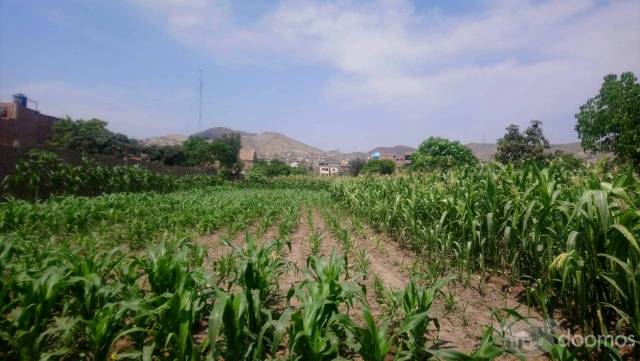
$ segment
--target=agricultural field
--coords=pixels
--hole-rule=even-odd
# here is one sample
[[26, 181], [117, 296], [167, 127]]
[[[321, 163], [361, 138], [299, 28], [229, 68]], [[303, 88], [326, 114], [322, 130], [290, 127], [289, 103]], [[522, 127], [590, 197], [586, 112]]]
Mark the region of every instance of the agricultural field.
[[[623, 336], [631, 339], [640, 333], [640, 180], [632, 173], [599, 176], [582, 170], [580, 174], [552, 167], [544, 169], [486, 166], [448, 173], [321, 180], [303, 177], [278, 179], [264, 184], [195, 185], [172, 192], [108, 193], [91, 197], [68, 195], [33, 202], [9, 198], [0, 205], [0, 313], [0, 359], [15, 360], [337, 360], [485, 360], [536, 359], [541, 360], [638, 359], [638, 346], [630, 343], [621, 348], [605, 337], [594, 347], [562, 345], [557, 338], [565, 328], [580, 334]], [[537, 347], [516, 342], [524, 334], [531, 336]]]

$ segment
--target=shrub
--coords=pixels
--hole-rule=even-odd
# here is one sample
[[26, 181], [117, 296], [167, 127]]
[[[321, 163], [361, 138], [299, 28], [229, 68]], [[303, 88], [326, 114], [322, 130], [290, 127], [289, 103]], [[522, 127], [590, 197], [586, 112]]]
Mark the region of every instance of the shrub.
[[391, 160], [387, 159], [377, 160], [379, 159], [374, 159], [368, 161], [362, 168], [361, 173], [366, 174], [392, 174], [395, 170], [395, 163]]
[[421, 144], [418, 149], [411, 157], [411, 170], [444, 170], [459, 166], [470, 165], [476, 164], [477, 160], [469, 148], [466, 147], [458, 141], [451, 141], [447, 139], [438, 137], [430, 137]]

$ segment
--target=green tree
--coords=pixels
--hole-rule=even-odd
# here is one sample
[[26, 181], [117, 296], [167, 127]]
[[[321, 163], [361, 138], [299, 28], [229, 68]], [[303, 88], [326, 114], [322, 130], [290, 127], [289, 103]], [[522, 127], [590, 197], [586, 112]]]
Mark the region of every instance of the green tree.
[[210, 143], [204, 139], [199, 137], [191, 137], [183, 143], [184, 154], [189, 165], [203, 165], [208, 163], [212, 163], [215, 159], [215, 155], [212, 148]]
[[187, 165], [187, 160], [184, 152], [182, 146], [178, 145], [172, 146], [156, 146], [154, 145], [152, 146], [143, 147], [142, 152], [147, 155], [148, 159], [152, 161], [162, 162], [163, 164], [172, 166], [175, 165]]
[[360, 158], [356, 158], [349, 161], [349, 173], [353, 176], [358, 176], [360, 173], [365, 163], [366, 162], [362, 159]]
[[532, 120], [529, 127], [522, 134], [517, 125], [512, 124], [507, 127], [505, 135], [497, 141], [497, 150], [494, 157], [498, 161], [505, 164], [510, 163], [520, 163], [526, 161], [531, 161], [544, 162], [547, 158], [544, 152], [550, 148], [549, 142], [545, 137], [543, 133], [542, 122], [538, 120]]
[[577, 123], [575, 128], [581, 141], [582, 148], [595, 152], [613, 152], [620, 160], [633, 162], [636, 166], [640, 165], [640, 85], [633, 72], [625, 72], [619, 78], [614, 74], [610, 74], [604, 77], [604, 81], [599, 92], [595, 97], [588, 99], [586, 103], [580, 107], [579, 112], [575, 115]]
[[392, 160], [386, 159], [378, 160], [380, 159], [372, 159], [367, 162], [362, 168], [361, 173], [366, 174], [392, 174], [395, 170], [395, 164]]
[[230, 169], [234, 169], [237, 168], [238, 162], [238, 156], [241, 146], [241, 139], [239, 134], [229, 134], [228, 135], [224, 135], [220, 138], [216, 139], [211, 142], [211, 148], [215, 160], [219, 161], [221, 165]]
[[141, 147], [136, 140], [128, 138], [126, 135], [110, 131], [107, 127], [107, 122], [95, 118], [88, 120], [79, 119], [74, 120], [68, 116], [54, 123], [50, 144], [57, 147], [69, 149], [90, 154], [114, 155], [116, 156], [139, 155]]
[[469, 148], [466, 147], [458, 141], [451, 141], [447, 139], [438, 137], [429, 137], [420, 145], [418, 149], [411, 157], [411, 164], [410, 168], [413, 170], [441, 170], [459, 166], [476, 164], [477, 160]]

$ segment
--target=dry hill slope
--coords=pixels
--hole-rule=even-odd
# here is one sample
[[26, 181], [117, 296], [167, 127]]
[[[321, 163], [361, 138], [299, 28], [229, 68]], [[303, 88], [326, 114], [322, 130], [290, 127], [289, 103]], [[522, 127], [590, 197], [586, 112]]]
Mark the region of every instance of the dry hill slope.
[[[214, 127], [194, 134], [192, 135], [208, 139], [216, 139], [228, 134], [240, 134], [243, 147], [254, 149], [260, 156], [285, 153], [310, 154], [321, 154], [325, 152], [320, 149], [303, 143], [276, 132], [266, 132], [258, 134], [235, 130], [223, 127]], [[151, 145], [164, 146], [177, 145], [182, 143], [189, 137], [182, 135], [166, 135], [142, 140], [142, 144]]]
[[269, 155], [288, 152], [302, 154], [320, 154], [325, 152], [318, 148], [313, 147], [276, 132], [265, 132], [260, 134], [243, 136], [241, 137], [243, 147], [254, 149], [259, 155]]

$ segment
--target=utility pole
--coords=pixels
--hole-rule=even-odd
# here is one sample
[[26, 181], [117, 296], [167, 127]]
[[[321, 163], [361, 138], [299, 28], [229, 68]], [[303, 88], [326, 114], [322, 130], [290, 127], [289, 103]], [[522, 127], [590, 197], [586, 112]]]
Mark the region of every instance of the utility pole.
[[203, 84], [203, 70], [199, 68], [199, 105], [198, 126], [199, 132], [202, 128], [202, 104]]

